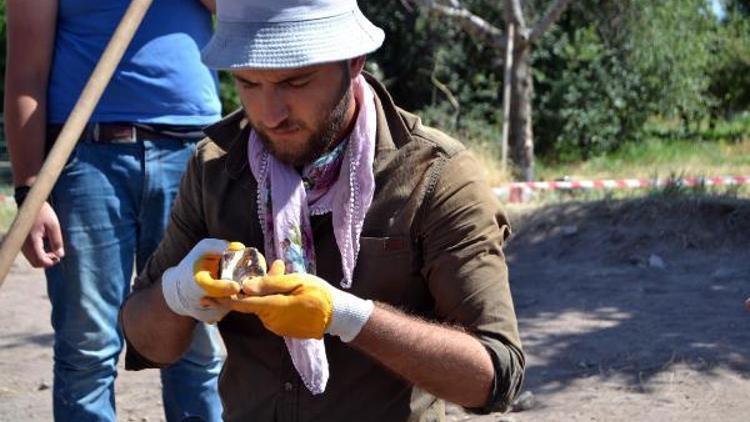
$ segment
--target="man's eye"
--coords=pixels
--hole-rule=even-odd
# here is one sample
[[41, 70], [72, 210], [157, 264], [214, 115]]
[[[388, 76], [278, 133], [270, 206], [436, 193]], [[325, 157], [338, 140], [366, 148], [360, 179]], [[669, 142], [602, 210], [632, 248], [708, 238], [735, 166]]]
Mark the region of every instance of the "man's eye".
[[293, 80], [287, 81], [287, 85], [293, 88], [299, 88], [303, 87], [309, 83], [309, 80], [305, 79], [301, 80]]
[[244, 89], [251, 89], [257, 87], [258, 85], [257, 83], [241, 80], [239, 82], [240, 87], [241, 87]]

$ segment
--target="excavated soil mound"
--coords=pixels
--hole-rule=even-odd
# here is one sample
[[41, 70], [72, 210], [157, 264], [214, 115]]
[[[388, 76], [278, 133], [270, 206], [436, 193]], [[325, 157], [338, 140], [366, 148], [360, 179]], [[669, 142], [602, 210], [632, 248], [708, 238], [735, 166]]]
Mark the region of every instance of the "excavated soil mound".
[[750, 295], [750, 202], [737, 200], [697, 198], [650, 198], [624, 201], [558, 204], [539, 208], [510, 210], [515, 232], [507, 247], [514, 298], [525, 348], [529, 355], [524, 398], [510, 416], [520, 421], [637, 421], [656, 420], [750, 421], [750, 314], [743, 309], [744, 299]]
[[[750, 316], [743, 308], [743, 300], [750, 295], [750, 203], [735, 200], [662, 198], [610, 202], [571, 203], [509, 209], [514, 233], [507, 246], [512, 288], [521, 334], [527, 354], [527, 374], [521, 398], [508, 415], [470, 416], [451, 406], [449, 420], [500, 421], [662, 421], [742, 422], [750, 420]], [[18, 260], [0, 293], [0, 421], [51, 420], [51, 331], [43, 274]], [[122, 373], [117, 382], [118, 420], [162, 420], [158, 374], [152, 370], [138, 373]]]

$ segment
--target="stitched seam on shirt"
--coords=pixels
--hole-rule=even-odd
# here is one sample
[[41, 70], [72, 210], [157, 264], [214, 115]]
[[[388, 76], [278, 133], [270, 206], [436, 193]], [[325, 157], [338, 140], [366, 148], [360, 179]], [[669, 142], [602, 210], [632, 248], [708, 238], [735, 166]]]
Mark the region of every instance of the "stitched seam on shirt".
[[420, 257], [422, 253], [421, 243], [424, 234], [421, 226], [422, 226], [426, 212], [426, 205], [433, 195], [438, 181], [448, 160], [445, 156], [441, 155], [437, 159], [430, 167], [429, 172], [427, 185], [416, 214], [419, 218], [419, 226], [413, 234], [413, 242], [419, 251]]

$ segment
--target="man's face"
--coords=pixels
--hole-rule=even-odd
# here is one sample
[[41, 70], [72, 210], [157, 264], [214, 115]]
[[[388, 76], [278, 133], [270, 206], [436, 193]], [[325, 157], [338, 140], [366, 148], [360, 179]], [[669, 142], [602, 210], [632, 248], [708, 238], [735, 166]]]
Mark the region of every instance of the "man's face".
[[294, 69], [254, 70], [240, 70], [233, 73], [241, 99], [250, 123], [265, 145], [277, 159], [290, 165], [299, 166], [309, 163], [333, 146], [344, 134], [353, 118], [355, 107], [351, 92], [351, 74], [347, 62], [318, 65]]

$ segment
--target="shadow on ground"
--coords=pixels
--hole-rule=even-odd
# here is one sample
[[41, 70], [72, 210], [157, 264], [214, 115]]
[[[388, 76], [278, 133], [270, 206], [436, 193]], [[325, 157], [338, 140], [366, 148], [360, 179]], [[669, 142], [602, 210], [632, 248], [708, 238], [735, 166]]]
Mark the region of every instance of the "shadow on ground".
[[7, 336], [3, 340], [3, 349], [10, 350], [10, 349], [24, 347], [29, 345], [33, 345], [52, 348], [54, 338], [53, 334], [49, 333], [47, 334], [34, 335], [22, 334]]
[[750, 295], [750, 203], [736, 200], [703, 198], [652, 198], [621, 201], [557, 205], [512, 215], [514, 234], [507, 248], [514, 297], [522, 339], [529, 358], [525, 388], [540, 392], [555, 392], [570, 388], [577, 378], [593, 376], [616, 379], [636, 391], [647, 391], [649, 379], [679, 363], [710, 375], [720, 367], [750, 378], [750, 315], [743, 310], [743, 300]]

